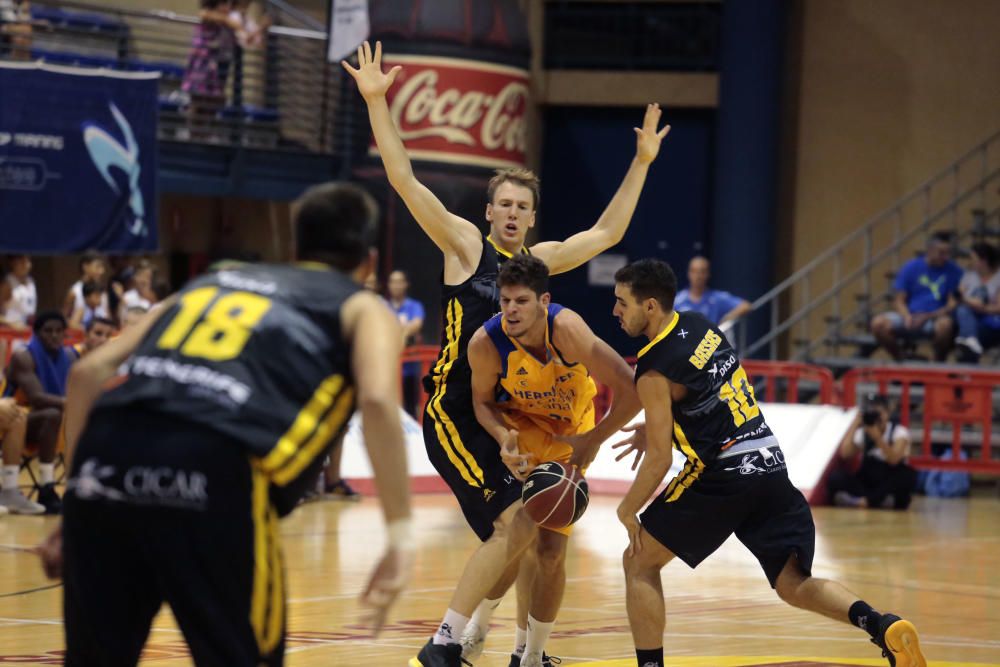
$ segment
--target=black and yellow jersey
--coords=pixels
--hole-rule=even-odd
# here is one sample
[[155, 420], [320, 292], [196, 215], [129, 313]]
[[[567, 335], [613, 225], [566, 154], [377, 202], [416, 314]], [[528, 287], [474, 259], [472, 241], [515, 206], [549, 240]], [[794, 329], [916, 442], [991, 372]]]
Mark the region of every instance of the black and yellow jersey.
[[341, 333], [340, 312], [343, 302], [362, 288], [346, 276], [322, 264], [240, 265], [199, 277], [184, 287], [175, 303], [157, 321], [122, 367], [122, 373], [99, 399], [94, 409], [134, 406], [216, 431], [245, 446], [279, 487], [299, 476], [339, 436], [355, 408], [349, 348]]
[[739, 442], [767, 437], [772, 434], [762, 415], [751, 384], [734, 350], [722, 332], [700, 313], [690, 312], [674, 313], [667, 327], [639, 351], [635, 376], [636, 381], [648, 371], [656, 371], [673, 383], [687, 387], [687, 395], [672, 405], [674, 424], [673, 443], [693, 465], [704, 466], [710, 464], [725, 450]]
[[[439, 393], [442, 400], [454, 399], [462, 402], [464, 408], [470, 402], [471, 372], [467, 359], [468, 343], [472, 336], [487, 320], [500, 311], [499, 290], [496, 281], [500, 265], [513, 255], [496, 245], [488, 235], [482, 241], [483, 248], [478, 265], [472, 276], [459, 285], [442, 285], [442, 325], [441, 348], [438, 358], [425, 381], [425, 388], [432, 394]], [[521, 254], [531, 254], [526, 247], [522, 247]], [[446, 384], [449, 391], [439, 391]]]

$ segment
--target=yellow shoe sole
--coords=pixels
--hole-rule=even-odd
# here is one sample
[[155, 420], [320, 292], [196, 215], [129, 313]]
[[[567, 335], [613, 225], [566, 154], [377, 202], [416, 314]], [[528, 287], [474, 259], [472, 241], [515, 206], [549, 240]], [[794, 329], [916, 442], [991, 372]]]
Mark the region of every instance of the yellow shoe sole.
[[885, 637], [886, 646], [894, 655], [897, 667], [927, 667], [927, 662], [920, 648], [918, 634], [913, 624], [906, 620], [899, 620], [894, 623], [886, 630]]
[[413, 658], [409, 659], [408, 663], [408, 667], [423, 667], [423, 665], [416, 656]]

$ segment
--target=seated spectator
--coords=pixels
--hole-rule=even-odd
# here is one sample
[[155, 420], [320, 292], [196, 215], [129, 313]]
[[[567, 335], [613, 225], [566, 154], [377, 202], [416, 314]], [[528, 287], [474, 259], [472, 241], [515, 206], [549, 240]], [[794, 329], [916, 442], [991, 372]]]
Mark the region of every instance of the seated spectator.
[[31, 60], [33, 25], [30, 0], [0, 0], [0, 57], [8, 57], [13, 60]]
[[832, 504], [844, 507], [897, 509], [901, 510], [909, 507], [917, 479], [916, 471], [906, 463], [912, 441], [908, 429], [891, 418], [888, 400], [883, 396], [872, 396], [859, 412], [840, 445], [839, 456], [844, 461], [853, 461], [858, 453], [862, 454], [860, 466], [854, 473], [838, 469], [831, 473], [828, 484]]
[[[0, 472], [0, 515], [8, 513], [35, 515], [45, 513], [45, 507], [26, 498], [19, 488], [19, 476], [25, 443], [27, 422], [24, 410], [18, 406], [14, 398], [0, 398], [0, 443], [2, 443], [2, 472]], [[0, 385], [4, 384], [2, 374], [0, 374]]]
[[[751, 307], [748, 301], [725, 291], [709, 289], [708, 285], [710, 274], [710, 264], [708, 259], [702, 256], [696, 256], [690, 260], [688, 268], [689, 287], [678, 292], [674, 306], [677, 312], [696, 311], [702, 314], [714, 324], [723, 325], [735, 321], [749, 312]], [[723, 329], [727, 331], [731, 324]]]
[[140, 305], [127, 308], [121, 320], [121, 331], [124, 331], [138, 323], [149, 310], [149, 309]]
[[997, 248], [987, 243], [977, 243], [972, 246], [971, 253], [972, 264], [971, 269], [965, 272], [959, 287], [962, 302], [956, 309], [955, 315], [958, 327], [958, 334], [956, 341], [958, 361], [968, 363], [978, 363], [985, 349], [1000, 345], [1000, 253]]
[[87, 325], [83, 342], [76, 344], [71, 348], [77, 359], [84, 356], [105, 343], [115, 335], [115, 328], [114, 324], [110, 319], [98, 317], [94, 317]]
[[122, 295], [119, 317], [124, 329], [125, 324], [124, 320], [126, 311], [132, 308], [141, 307], [144, 312], [148, 311], [157, 300], [153, 287], [155, 275], [153, 265], [144, 259], [136, 267], [131, 278], [131, 288]]
[[36, 317], [33, 328], [34, 333], [26, 348], [14, 353], [10, 362], [7, 385], [3, 395], [16, 398], [20, 405], [28, 407], [26, 441], [37, 446], [39, 451], [40, 489], [38, 499], [50, 515], [61, 512], [61, 501], [55, 489], [54, 471], [60, 432], [67, 376], [75, 355], [62, 345], [67, 323], [59, 311], [45, 311]]
[[15, 255], [8, 258], [9, 271], [5, 280], [5, 285], [0, 302], [0, 325], [19, 330], [26, 330], [35, 314], [37, 306], [37, 291], [35, 283], [31, 275], [32, 263], [30, 257], [23, 255]]
[[92, 320], [96, 318], [108, 319], [108, 312], [106, 305], [107, 295], [101, 285], [93, 281], [89, 281], [82, 286], [83, 306], [74, 310], [69, 320], [68, 327], [79, 330], [86, 330]]
[[957, 304], [955, 295], [962, 277], [962, 269], [951, 260], [952, 250], [951, 234], [937, 231], [929, 240], [925, 254], [904, 264], [895, 279], [895, 310], [878, 315], [872, 320], [871, 330], [879, 344], [884, 347], [895, 360], [900, 361], [905, 357], [899, 341], [932, 340], [935, 361], [944, 361], [954, 342], [954, 327], [951, 314]]
[[[79, 264], [80, 277], [69, 289], [64, 297], [63, 313], [73, 328], [84, 328], [86, 321], [77, 324], [73, 324], [76, 315], [88, 307], [100, 317], [110, 317], [111, 312], [104, 283], [107, 267], [104, 256], [96, 251], [88, 251], [82, 255]], [[93, 283], [98, 286], [99, 298], [97, 306], [89, 305], [85, 303], [84, 286], [88, 283]], [[98, 297], [90, 297], [93, 305], [93, 299]]]
[[[400, 270], [396, 270], [389, 274], [387, 284], [388, 302], [400, 322], [403, 333], [404, 345], [409, 346], [418, 342], [425, 315], [424, 307], [420, 302], [407, 296], [409, 284], [406, 274]], [[416, 416], [421, 393], [420, 362], [408, 362], [402, 365], [403, 406], [410, 414]]]

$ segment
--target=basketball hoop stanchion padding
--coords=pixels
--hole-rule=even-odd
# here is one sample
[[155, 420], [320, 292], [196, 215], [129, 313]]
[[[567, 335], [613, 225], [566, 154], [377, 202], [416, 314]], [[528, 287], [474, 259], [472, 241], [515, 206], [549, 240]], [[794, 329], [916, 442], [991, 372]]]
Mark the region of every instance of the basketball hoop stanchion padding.
[[[888, 367], [854, 368], [842, 377], [844, 406], [851, 407], [857, 403], [857, 388], [860, 383], [876, 383], [880, 394], [885, 394], [891, 386], [899, 386], [900, 423], [912, 430], [916, 425], [912, 423], [913, 386], [922, 386], [924, 394], [923, 407], [922, 438], [919, 452], [910, 458], [911, 465], [918, 468], [952, 469], [961, 471], [1000, 474], [1000, 457], [992, 457], [993, 415], [992, 394], [1000, 385], [1000, 372], [976, 369], [962, 370], [949, 369]], [[941, 460], [933, 456], [932, 449], [935, 423], [951, 425], [950, 443], [953, 455], [951, 460]], [[976, 444], [980, 449], [978, 457], [971, 456], [966, 460], [961, 460], [963, 427], [978, 426], [981, 432]], [[973, 444], [971, 440], [965, 443], [966, 448]]]

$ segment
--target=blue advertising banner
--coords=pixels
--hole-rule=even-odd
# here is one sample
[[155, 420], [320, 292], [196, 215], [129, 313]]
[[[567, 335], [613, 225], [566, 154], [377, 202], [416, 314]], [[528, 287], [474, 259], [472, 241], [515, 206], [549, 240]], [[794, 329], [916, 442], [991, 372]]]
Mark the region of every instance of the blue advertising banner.
[[37, 63], [10, 63], [0, 63], [0, 252], [39, 253], [75, 253], [91, 248], [113, 253], [154, 251], [158, 248], [156, 180], [157, 166], [157, 73], [131, 73], [61, 67]]

